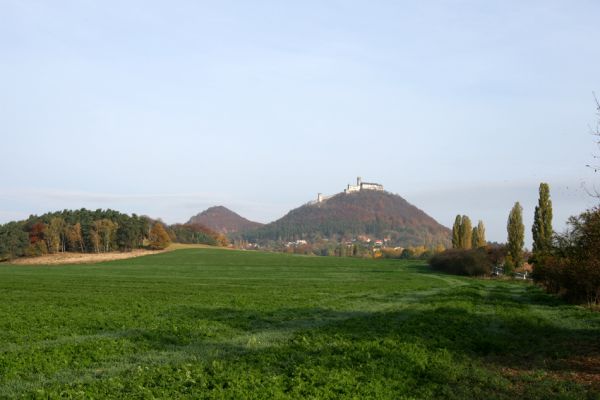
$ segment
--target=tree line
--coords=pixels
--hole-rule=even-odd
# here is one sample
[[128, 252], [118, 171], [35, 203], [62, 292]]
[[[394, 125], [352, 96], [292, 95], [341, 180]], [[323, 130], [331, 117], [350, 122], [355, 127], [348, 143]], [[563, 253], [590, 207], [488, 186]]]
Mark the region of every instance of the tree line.
[[[507, 242], [504, 249], [503, 265], [508, 272], [520, 267], [525, 263], [524, 242], [525, 229], [522, 215], [523, 209], [519, 202], [516, 202], [510, 211], [507, 222]], [[533, 241], [533, 254], [548, 251], [552, 245], [552, 238], [554, 233], [552, 227], [552, 203], [550, 199], [550, 191], [548, 183], [541, 183], [539, 187], [539, 199], [534, 214], [534, 222], [532, 227]], [[485, 248], [488, 244], [485, 235], [485, 228], [483, 221], [479, 220], [478, 225], [473, 228], [470, 218], [465, 215], [457, 215], [452, 230], [452, 249], [465, 250]]]
[[483, 247], [487, 244], [485, 233], [485, 227], [483, 221], [479, 220], [477, 226], [473, 228], [470, 218], [465, 215], [457, 215], [452, 230], [452, 248], [457, 249], [469, 249], [473, 248], [475, 249]]
[[534, 211], [534, 219], [531, 229], [533, 240], [532, 251], [528, 256], [523, 249], [525, 229], [522, 216], [523, 208], [517, 201], [510, 211], [507, 222], [507, 241], [505, 245], [492, 246], [485, 243], [485, 229], [481, 220], [476, 228], [471, 228], [470, 218], [464, 215], [457, 215], [452, 232], [452, 249], [433, 257], [429, 263], [433, 268], [459, 274], [472, 275], [489, 275], [492, 265], [502, 265], [507, 273], [519, 268], [527, 261], [533, 268], [533, 279], [551, 293], [556, 293], [574, 302], [600, 305], [600, 206], [589, 209], [579, 215], [570, 217], [567, 222], [568, 228], [564, 233], [554, 232], [552, 225], [553, 213], [549, 184], [540, 183], [538, 201]]
[[175, 224], [170, 226], [145, 216], [129, 215], [112, 210], [88, 210], [83, 208], [78, 210], [66, 210], [44, 214], [40, 216], [32, 215], [26, 220], [10, 222], [0, 226], [0, 261], [25, 256], [36, 256], [63, 252], [100, 253], [115, 251], [131, 251], [139, 248], [162, 249], [168, 246], [171, 242], [188, 243], [197, 243], [223, 246], [227, 244], [226, 237], [198, 224], [188, 225]]
[[[511, 272], [515, 269], [520, 267], [525, 263], [524, 240], [525, 229], [522, 215], [523, 209], [519, 202], [516, 202], [510, 211], [507, 222], [507, 241], [505, 245], [496, 245], [492, 246], [487, 242], [485, 234], [485, 225], [480, 219], [477, 226], [473, 228], [470, 218], [465, 215], [457, 215], [452, 230], [452, 248], [455, 252], [452, 258], [454, 261], [460, 258], [456, 255], [458, 250], [464, 251], [481, 249], [487, 251], [489, 256], [494, 260], [494, 264], [501, 263], [506, 272]], [[533, 239], [533, 252], [545, 251], [551, 246], [553, 233], [552, 226], [552, 205], [549, 192], [549, 184], [541, 183], [539, 189], [539, 200], [535, 210], [534, 222], [532, 227]], [[484, 273], [488, 269], [484, 268], [477, 271]]]

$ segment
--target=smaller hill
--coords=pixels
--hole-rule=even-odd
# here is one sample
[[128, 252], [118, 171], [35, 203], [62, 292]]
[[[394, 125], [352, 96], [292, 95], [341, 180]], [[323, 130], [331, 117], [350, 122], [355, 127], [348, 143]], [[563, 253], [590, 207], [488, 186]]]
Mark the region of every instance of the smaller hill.
[[251, 221], [245, 218], [223, 206], [215, 206], [209, 208], [198, 214], [190, 218], [187, 224], [200, 224], [220, 233], [227, 234], [245, 231], [255, 229], [264, 225], [260, 223]]

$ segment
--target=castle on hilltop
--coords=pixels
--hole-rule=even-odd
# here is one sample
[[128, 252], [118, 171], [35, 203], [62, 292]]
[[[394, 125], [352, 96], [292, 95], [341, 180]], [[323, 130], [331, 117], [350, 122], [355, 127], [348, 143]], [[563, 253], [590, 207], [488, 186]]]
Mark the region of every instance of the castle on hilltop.
[[[359, 192], [363, 190], [368, 190], [383, 191], [384, 189], [383, 185], [376, 183], [363, 182], [361, 177], [357, 177], [356, 185], [352, 185], [348, 184], [346, 189], [344, 189], [344, 193], [347, 194], [355, 192]], [[321, 193], [318, 193], [317, 200], [309, 203], [310, 204], [320, 203], [334, 196], [325, 196]]]
[[357, 184], [355, 185], [347, 185], [347, 187], [344, 191], [346, 194], [363, 190], [371, 190], [382, 191], [384, 190], [383, 185], [376, 183], [362, 182], [362, 178], [361, 177], [357, 177]]

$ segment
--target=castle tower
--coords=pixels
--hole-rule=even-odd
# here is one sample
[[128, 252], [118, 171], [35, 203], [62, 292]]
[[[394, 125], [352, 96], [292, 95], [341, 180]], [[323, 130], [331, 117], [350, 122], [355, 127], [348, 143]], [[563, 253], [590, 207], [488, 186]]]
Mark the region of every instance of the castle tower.
[[357, 177], [357, 186], [360, 188], [362, 182], [362, 178], [361, 177]]

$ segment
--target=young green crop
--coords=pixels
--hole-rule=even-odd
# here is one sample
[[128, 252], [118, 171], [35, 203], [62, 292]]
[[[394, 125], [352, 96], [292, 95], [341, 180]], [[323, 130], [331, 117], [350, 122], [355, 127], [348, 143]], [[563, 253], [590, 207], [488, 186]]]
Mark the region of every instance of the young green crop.
[[432, 273], [422, 264], [408, 261], [318, 257], [205, 249], [192, 249], [101, 264], [45, 267], [1, 266], [0, 275], [0, 398], [22, 397], [55, 398], [451, 398], [539, 398], [593, 398], [600, 395], [595, 367], [600, 357], [600, 314], [583, 308], [566, 305], [526, 283], [479, 280]]

